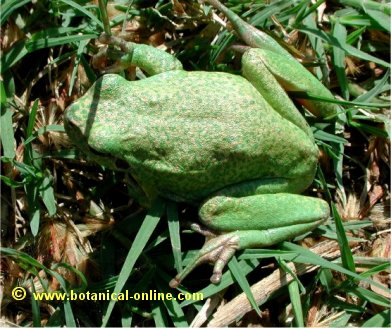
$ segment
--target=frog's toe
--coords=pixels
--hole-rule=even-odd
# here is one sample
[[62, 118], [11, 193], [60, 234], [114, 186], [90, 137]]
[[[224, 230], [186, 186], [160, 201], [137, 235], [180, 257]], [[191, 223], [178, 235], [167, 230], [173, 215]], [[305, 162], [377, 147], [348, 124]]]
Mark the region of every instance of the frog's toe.
[[223, 269], [239, 247], [239, 238], [235, 232], [217, 236], [207, 241], [202, 248], [185, 269], [178, 274], [175, 278], [170, 281], [170, 287], [176, 288], [187, 275], [196, 267], [203, 263], [210, 262], [214, 263], [214, 267], [213, 274], [210, 280], [213, 283], [219, 283], [221, 279]]
[[220, 281], [222, 276], [222, 272], [224, 268], [226, 265], [236, 252], [238, 244], [236, 242], [234, 245], [230, 245], [224, 246], [222, 250], [219, 255], [218, 259], [215, 262], [214, 267], [213, 274], [210, 279], [211, 283], [218, 284]]
[[210, 230], [210, 229], [200, 225], [201, 224], [196, 223], [192, 223], [190, 226], [191, 230], [200, 234], [209, 239], [206, 240], [212, 239], [210, 238], [214, 238], [218, 235], [216, 233]]

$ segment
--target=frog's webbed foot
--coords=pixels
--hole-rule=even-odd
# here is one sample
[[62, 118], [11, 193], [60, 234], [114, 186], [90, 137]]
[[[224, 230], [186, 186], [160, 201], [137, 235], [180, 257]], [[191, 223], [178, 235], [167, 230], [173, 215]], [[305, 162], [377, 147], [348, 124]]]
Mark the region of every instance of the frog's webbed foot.
[[239, 238], [234, 232], [222, 235], [216, 236], [207, 235], [207, 240], [202, 248], [189, 265], [173, 279], [170, 282], [170, 287], [176, 288], [181, 282], [194, 268], [203, 263], [210, 262], [214, 263], [213, 274], [210, 279], [212, 283], [217, 283], [221, 281], [222, 271], [225, 266], [232, 257], [239, 246]]

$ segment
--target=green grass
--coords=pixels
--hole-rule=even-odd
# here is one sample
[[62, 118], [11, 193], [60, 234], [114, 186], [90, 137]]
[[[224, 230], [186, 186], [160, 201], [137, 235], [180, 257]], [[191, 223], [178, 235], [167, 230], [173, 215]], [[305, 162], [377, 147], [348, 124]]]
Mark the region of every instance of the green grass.
[[[65, 108], [84, 93], [100, 74], [91, 64], [93, 55], [98, 52], [97, 37], [104, 31], [121, 31], [132, 40], [162, 46], [181, 60], [187, 70], [225, 71], [238, 75], [240, 71], [240, 55], [228, 48], [237, 40], [233, 33], [219, 26], [211, 15], [213, 10], [208, 6], [189, 1], [173, 6], [171, 1], [123, 1], [114, 7], [110, 2], [108, 12], [88, 1], [25, 1], [1, 0], [1, 20], [3, 39], [1, 58], [1, 111], [2, 255], [5, 286], [3, 295], [5, 319], [21, 325], [46, 326], [141, 326], [188, 326], [206, 301], [149, 301], [109, 302], [35, 301], [29, 294], [35, 291], [118, 291], [146, 292], [152, 289], [161, 292], [201, 292], [207, 297], [229, 301], [244, 291], [257, 315], [240, 315], [239, 324], [288, 325], [290, 321], [278, 316], [286, 310], [296, 318], [291, 324], [297, 326], [329, 320], [330, 325], [388, 326], [390, 322], [388, 281], [384, 273], [391, 268], [383, 247], [387, 234], [383, 221], [387, 216], [385, 207], [379, 219], [367, 209], [373, 205], [380, 206], [389, 196], [389, 35], [390, 6], [374, 1], [317, 2], [303, 1], [227, 1], [226, 5], [257, 27], [267, 32], [284, 45], [338, 97], [333, 101], [343, 108], [344, 114], [330, 120], [317, 120], [303, 112], [312, 129], [322, 154], [317, 176], [308, 193], [325, 199], [330, 203], [333, 218], [310, 235], [296, 238], [295, 243], [285, 242], [266, 250], [247, 250], [237, 254], [225, 270], [220, 285], [210, 284], [208, 280], [212, 270], [206, 266], [196, 270], [175, 290], [169, 290], [168, 283], [177, 271], [191, 261], [193, 250], [201, 248], [203, 237], [180, 228], [179, 221], [198, 221], [193, 207], [171, 202], [157, 203], [146, 213], [131, 197], [134, 183], [121, 172], [113, 172], [89, 162], [68, 142], [64, 133], [62, 117]], [[250, 287], [276, 270], [280, 269], [293, 279], [260, 302]], [[337, 239], [341, 253], [339, 258], [327, 260], [298, 245], [307, 236], [306, 242], [315, 242], [325, 238]], [[292, 271], [289, 262], [315, 265], [319, 269], [303, 276]], [[29, 291], [25, 301], [16, 301], [10, 292], [19, 285]], [[146, 78], [141, 71], [126, 72], [128, 77]], [[310, 321], [310, 310], [319, 314], [319, 321]], [[310, 94], [291, 94], [297, 97], [320, 98]], [[21, 319], [15, 315], [22, 310], [27, 314]]]

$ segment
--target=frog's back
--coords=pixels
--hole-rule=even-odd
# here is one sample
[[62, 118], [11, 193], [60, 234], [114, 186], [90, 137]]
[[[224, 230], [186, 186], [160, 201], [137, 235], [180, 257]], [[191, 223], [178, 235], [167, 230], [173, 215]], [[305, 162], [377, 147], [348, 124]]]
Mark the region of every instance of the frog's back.
[[270, 107], [253, 86], [242, 77], [224, 73], [192, 72], [177, 71], [161, 74], [141, 81], [118, 83], [118, 76], [105, 75], [102, 85], [94, 126], [105, 126], [105, 130], [92, 128], [91, 136], [115, 157], [121, 157], [129, 163], [136, 179], [147, 188], [154, 188], [161, 194], [174, 194], [183, 199], [192, 200], [201, 199], [212, 192], [233, 184], [258, 178], [281, 177], [301, 174], [292, 170], [301, 170], [299, 163], [309, 155], [313, 156], [317, 149], [308, 139], [303, 131], [284, 119]]

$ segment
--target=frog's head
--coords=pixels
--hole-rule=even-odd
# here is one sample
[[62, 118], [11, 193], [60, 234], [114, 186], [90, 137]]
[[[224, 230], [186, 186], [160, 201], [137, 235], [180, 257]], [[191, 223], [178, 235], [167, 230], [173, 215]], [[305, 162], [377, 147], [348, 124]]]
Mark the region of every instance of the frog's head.
[[83, 119], [79, 116], [81, 115], [73, 116], [78, 107], [78, 103], [76, 103], [67, 108], [64, 118], [64, 124], [65, 130], [72, 143], [85, 154], [87, 158], [91, 159], [99, 164], [104, 166], [110, 169], [116, 169], [114, 161], [106, 154], [94, 148], [93, 143], [90, 143], [90, 139], [86, 129], [88, 120], [83, 121]]
[[113, 139], [111, 134], [110, 123], [106, 117], [101, 117], [106, 108], [102, 108], [99, 99], [96, 95], [100, 94], [102, 82], [100, 78], [89, 91], [66, 109], [64, 115], [64, 124], [65, 130], [72, 143], [86, 155], [90, 159], [107, 168], [114, 170], [119, 170], [123, 168], [123, 164], [116, 161], [117, 156], [114, 155], [115, 151], [111, 146]]

